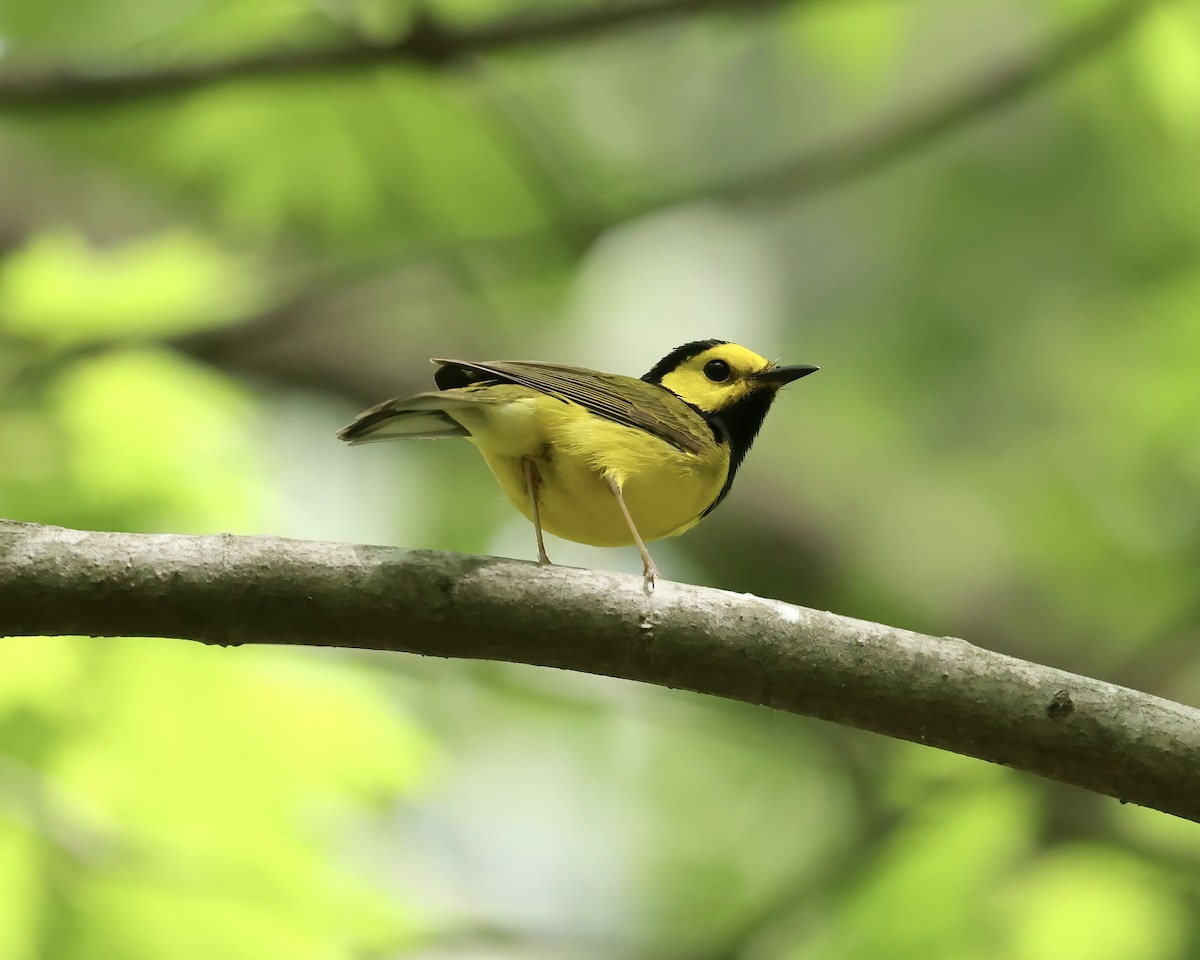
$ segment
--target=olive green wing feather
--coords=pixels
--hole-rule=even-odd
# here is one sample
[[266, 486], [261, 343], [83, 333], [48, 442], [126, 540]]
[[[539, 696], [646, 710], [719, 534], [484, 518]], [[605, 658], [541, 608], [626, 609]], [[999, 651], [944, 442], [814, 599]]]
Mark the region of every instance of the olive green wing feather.
[[434, 376], [437, 384], [443, 391], [488, 381], [517, 384], [567, 402], [578, 404], [597, 416], [650, 433], [686, 452], [700, 454], [710, 439], [711, 429], [701, 415], [670, 391], [658, 385], [629, 377], [540, 361], [490, 361], [480, 362], [443, 359], [434, 359], [441, 367]]

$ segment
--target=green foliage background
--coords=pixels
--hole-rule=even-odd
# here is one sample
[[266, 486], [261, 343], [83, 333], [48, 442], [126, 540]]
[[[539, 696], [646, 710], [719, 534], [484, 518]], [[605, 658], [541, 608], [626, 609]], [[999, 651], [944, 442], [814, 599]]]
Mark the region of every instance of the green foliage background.
[[[822, 370], [777, 405], [729, 500], [700, 528], [653, 551], [667, 577], [756, 593], [972, 642], [1200, 704], [1200, 6], [1193, 0], [1149, 4], [1117, 41], [1018, 102], [834, 187], [793, 178], [771, 187], [757, 171], [896, 125], [1107, 9], [1099, 0], [782, 2], [736, 16], [705, 12], [432, 66], [340, 67], [110, 103], [37, 103], [5, 95], [5, 84], [47, 69], [138, 70], [404, 37], [421, 10], [449, 27], [480, 28], [529, 11], [506, 0], [182, 0], [45, 0], [0, 4], [0, 515], [91, 529], [282, 534], [533, 557], [533, 539], [466, 444], [340, 448], [331, 434], [360, 407], [428, 384], [428, 355], [538, 357], [639, 374], [679, 342], [716, 335]], [[620, 957], [773, 960], [1184, 960], [1200, 955], [1200, 827], [994, 767], [802, 719], [624, 683], [518, 667], [287, 650], [207, 650], [171, 640], [0, 639], [0, 956], [7, 960], [420, 957]], [[636, 554], [553, 543], [557, 562], [639, 571]], [[558, 0], [532, 12], [570, 15], [594, 6]]]

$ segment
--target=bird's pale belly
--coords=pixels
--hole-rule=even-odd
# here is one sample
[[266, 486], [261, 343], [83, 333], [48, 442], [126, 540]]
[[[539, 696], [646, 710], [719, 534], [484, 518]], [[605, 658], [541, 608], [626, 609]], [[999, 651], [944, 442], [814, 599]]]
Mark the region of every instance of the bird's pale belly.
[[611, 476], [620, 486], [634, 523], [645, 542], [679, 534], [693, 526], [722, 490], [729, 462], [727, 449], [714, 443], [701, 454], [686, 453], [666, 441], [601, 418], [583, 414], [577, 406], [538, 396], [484, 412], [456, 411], [455, 418], [465, 426], [513, 505], [532, 521], [532, 510], [522, 461], [529, 460], [537, 467], [541, 528], [559, 537], [596, 546], [626, 546], [635, 542], [605, 476]]
[[[538, 471], [540, 516], [543, 529], [561, 538], [597, 546], [628, 546], [635, 541], [604, 476], [587, 461], [555, 450], [551, 456], [533, 458]], [[699, 458], [672, 450], [659, 461], [640, 465], [635, 471], [627, 471], [621, 491], [643, 541], [651, 541], [682, 533], [698, 522], [702, 513], [716, 498], [724, 482], [724, 472], [706, 468]], [[498, 456], [484, 451], [484, 457], [513, 504], [532, 522], [531, 503], [526, 490], [521, 458]]]

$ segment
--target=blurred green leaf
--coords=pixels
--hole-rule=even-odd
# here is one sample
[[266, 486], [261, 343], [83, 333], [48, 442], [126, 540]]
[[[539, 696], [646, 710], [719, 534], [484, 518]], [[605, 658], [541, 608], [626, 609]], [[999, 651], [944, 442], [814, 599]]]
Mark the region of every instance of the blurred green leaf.
[[105, 249], [92, 246], [78, 233], [62, 230], [40, 234], [0, 264], [0, 330], [56, 345], [144, 337], [166, 337], [203, 328], [237, 317], [262, 306], [262, 288], [245, 260], [236, 259], [205, 238], [181, 229]]
[[1195, 142], [1200, 133], [1200, 15], [1194, 5], [1159, 5], [1139, 27], [1136, 36], [1136, 63], [1139, 76], [1151, 103], [1169, 131], [1176, 136], [1188, 138]]
[[383, 700], [381, 686], [354, 663], [267, 650], [231, 655], [184, 642], [48, 639], [11, 639], [1, 642], [13, 687], [0, 692], [0, 755], [21, 751], [4, 719], [34, 688], [62, 690], [55, 699], [40, 698], [36, 705], [59, 725], [58, 745], [40, 764], [47, 783], [32, 793], [28, 809], [0, 810], [0, 852], [16, 872], [3, 874], [14, 887], [4, 904], [25, 904], [27, 928], [0, 923], [0, 937], [11, 935], [17, 957], [38, 927], [36, 899], [42, 859], [28, 856], [23, 832], [8, 827], [4, 815], [16, 813], [46, 834], [42, 841], [64, 846], [63, 894], [77, 920], [65, 946], [70, 956], [148, 958], [297, 956], [345, 957], [353, 944], [395, 943], [415, 928], [393, 899], [363, 883], [360, 868], [331, 851], [348, 840], [378, 802], [415, 789], [434, 755], [427, 739]]
[[843, 0], [835, 4], [820, 4], [810, 9], [798, 4], [784, 15], [782, 25], [787, 37], [806, 58], [810, 58], [860, 96], [872, 93], [872, 83], [878, 82], [888, 69], [903, 40], [905, 24], [913, 14], [902, 5], [874, 0]]
[[45, 61], [51, 57], [82, 60], [85, 67], [127, 57], [152, 63], [169, 60], [182, 53], [194, 56], [258, 47], [313, 32], [314, 24], [327, 25], [307, 0], [200, 0], [160, 0], [148, 5], [135, 0], [108, 0], [77, 3], [70, 0], [40, 0], [36, 3], [7, 3], [0, 6], [0, 34], [21, 55]]
[[1193, 920], [1162, 879], [1136, 858], [1098, 845], [1082, 845], [1053, 852], [1033, 866], [1012, 888], [1004, 900], [1009, 916], [1004, 926], [1008, 946], [1001, 955], [1012, 960], [1122, 960], [1136, 956], [1145, 960], [1173, 960], [1184, 957], [1187, 930]]
[[43, 906], [40, 885], [36, 880], [43, 862], [40, 838], [28, 827], [13, 818], [4, 800], [0, 798], [0, 955], [13, 960], [42, 960], [38, 945]]
[[544, 226], [548, 216], [499, 143], [492, 139], [467, 91], [415, 71], [379, 70], [364, 76], [332, 70], [328, 74], [208, 87], [168, 107], [152, 103], [117, 109], [102, 127], [72, 113], [27, 118], [20, 129], [65, 150], [83, 154], [173, 190], [184, 190], [228, 231], [261, 240], [287, 231], [318, 248], [337, 248], [339, 255], [435, 249], [446, 242], [519, 235]]
[[250, 529], [265, 493], [256, 463], [253, 433], [253, 406], [245, 392], [222, 375], [164, 351], [118, 351], [79, 362], [59, 379], [53, 391], [52, 409], [64, 444], [65, 469], [79, 495], [67, 516], [92, 520], [82, 526], [113, 529], [222, 530]]
[[921, 807], [883, 848], [872, 852], [874, 862], [862, 870], [844, 902], [823, 920], [811, 944], [787, 954], [795, 958], [823, 957], [931, 960], [980, 956], [979, 945], [988, 941], [979, 933], [996, 929], [984, 895], [1029, 853], [1033, 809], [1027, 792], [1011, 788], [955, 791]]

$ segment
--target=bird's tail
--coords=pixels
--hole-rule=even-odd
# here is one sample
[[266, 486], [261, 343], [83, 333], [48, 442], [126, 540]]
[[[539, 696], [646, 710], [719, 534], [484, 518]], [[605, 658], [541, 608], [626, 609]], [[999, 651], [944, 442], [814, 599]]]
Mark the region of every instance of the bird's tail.
[[432, 439], [470, 436], [469, 431], [449, 415], [448, 410], [476, 404], [478, 400], [456, 397], [448, 392], [432, 392], [386, 401], [359, 414], [352, 423], [338, 431], [337, 437], [352, 445], [394, 439]]

